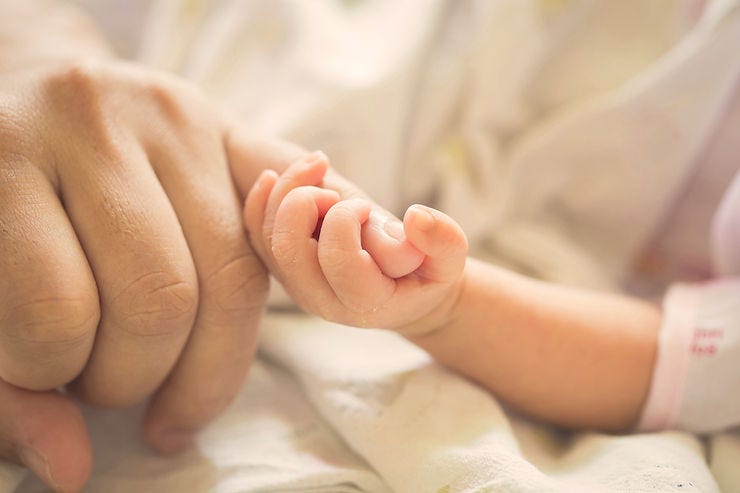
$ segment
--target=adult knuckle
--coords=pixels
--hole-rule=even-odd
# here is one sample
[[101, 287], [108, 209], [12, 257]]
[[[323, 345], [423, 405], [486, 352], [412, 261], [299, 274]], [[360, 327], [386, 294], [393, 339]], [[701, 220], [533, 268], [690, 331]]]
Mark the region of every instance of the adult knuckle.
[[[119, 139], [115, 131], [122, 114], [121, 101], [125, 100], [126, 91], [113, 71], [93, 62], [73, 62], [61, 66], [49, 75], [44, 82], [45, 106], [51, 124], [61, 128], [68, 128], [87, 137], [86, 142], [93, 142], [96, 150], [105, 154]], [[83, 145], [74, 142], [69, 145]]]
[[63, 97], [67, 99], [56, 102], [69, 106], [76, 105], [85, 102], [89, 103], [101, 96], [101, 70], [100, 66], [91, 62], [83, 62], [75, 61], [60, 65], [47, 76], [44, 81], [44, 87], [48, 96], [52, 97]]
[[168, 119], [180, 122], [184, 122], [188, 121], [187, 114], [182, 99], [173, 89], [171, 85], [159, 80], [150, 80], [146, 85], [145, 90], [149, 100], [158, 113]]
[[203, 290], [213, 301], [214, 312], [221, 318], [225, 318], [229, 320], [241, 320], [254, 314], [255, 310], [260, 310], [266, 302], [269, 288], [269, 279], [265, 269], [260, 260], [253, 253], [243, 253], [220, 266], [203, 281]]
[[166, 74], [158, 74], [148, 78], [144, 86], [144, 93], [155, 113], [170, 125], [196, 132], [202, 137], [206, 135], [212, 136], [216, 132], [213, 124], [211, 107], [203, 101], [202, 96], [198, 90], [186, 83], [174, 80]]
[[62, 293], [51, 293], [15, 304], [8, 311], [6, 318], [4, 336], [19, 342], [62, 345], [75, 345], [81, 343], [93, 334], [99, 321], [100, 313], [97, 296], [89, 292], [82, 291], [75, 295], [72, 291]]
[[117, 313], [118, 321], [126, 330], [138, 336], [159, 336], [189, 330], [196, 314], [198, 302], [198, 288], [196, 283], [184, 275], [170, 272], [151, 272], [130, 282], [126, 286], [112, 301], [113, 311]]

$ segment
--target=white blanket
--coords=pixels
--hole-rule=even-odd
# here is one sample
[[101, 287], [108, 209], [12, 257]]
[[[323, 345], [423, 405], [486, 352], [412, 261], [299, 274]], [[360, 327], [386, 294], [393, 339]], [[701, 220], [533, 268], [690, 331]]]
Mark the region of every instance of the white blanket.
[[699, 443], [691, 437], [669, 434], [646, 437], [633, 436], [616, 438], [597, 435], [566, 435], [506, 413], [490, 394], [429, 361], [425, 355], [391, 334], [353, 330], [324, 323], [283, 319], [278, 330], [267, 332], [266, 348], [299, 376], [310, 399], [353, 449], [365, 458], [395, 492], [491, 491], [631, 491], [642, 490], [665, 491], [674, 487], [710, 491], [714, 482], [704, 466]]
[[[200, 435], [197, 450], [169, 460], [154, 456], [137, 438], [139, 411], [87, 411], [96, 454], [95, 472], [88, 491], [112, 493], [138, 491], [177, 492], [391, 492], [508, 492], [719, 491], [706, 462], [704, 445], [692, 435], [674, 432], [616, 437], [598, 434], [567, 434], [507, 413], [489, 393], [429, 361], [427, 355], [390, 333], [345, 328], [301, 315], [274, 315], [266, 323], [261, 354], [239, 398], [229, 410]], [[23, 492], [45, 491], [40, 484], [29, 480], [18, 491]], [[729, 467], [734, 467], [730, 455], [724, 455]]]
[[[719, 118], [740, 70], [740, 17], [735, 0], [711, 1], [698, 16], [694, 0], [403, 0], [155, 0], [140, 59], [188, 77], [241, 113], [247, 124], [327, 151], [338, 168], [391, 210], [400, 210], [413, 201], [434, 202], [462, 222], [478, 255], [548, 279], [615, 290], [628, 261], [653, 230]], [[703, 439], [679, 432], [622, 436], [564, 432], [524, 419], [502, 408], [491, 394], [429, 361], [426, 355], [390, 333], [344, 328], [305, 316], [272, 314], [267, 318], [259, 357], [236, 403], [200, 436], [197, 450], [168, 460], [145, 449], [137, 434], [139, 410], [87, 411], [97, 460], [89, 491], [227, 492], [304, 491], [310, 492], [615, 491], [740, 491], [740, 432], [730, 432]], [[17, 468], [0, 466], [0, 492], [11, 491], [22, 476]], [[26, 479], [18, 491], [43, 491], [38, 483]]]

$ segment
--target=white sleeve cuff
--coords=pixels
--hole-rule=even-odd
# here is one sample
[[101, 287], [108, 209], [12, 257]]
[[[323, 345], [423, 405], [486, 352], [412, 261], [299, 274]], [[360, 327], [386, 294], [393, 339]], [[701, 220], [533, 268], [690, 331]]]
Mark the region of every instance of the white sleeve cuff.
[[740, 425], [740, 277], [713, 280], [709, 282], [689, 285], [673, 285], [664, 299], [663, 323], [660, 331], [657, 356], [651, 387], [639, 424], [639, 430], [675, 428], [698, 433], [709, 433]]
[[696, 307], [698, 303], [698, 294], [693, 287], [678, 284], [671, 287], [664, 298], [663, 307], [663, 321], [660, 329], [658, 345], [651, 386], [638, 426], [638, 430], [647, 431], [670, 428], [675, 425], [678, 417], [689, 360], [689, 354], [696, 318]]

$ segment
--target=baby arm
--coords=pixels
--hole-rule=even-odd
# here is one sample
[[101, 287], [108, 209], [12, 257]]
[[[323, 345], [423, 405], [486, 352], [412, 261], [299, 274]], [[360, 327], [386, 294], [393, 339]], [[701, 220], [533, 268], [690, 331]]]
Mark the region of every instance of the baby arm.
[[[280, 176], [268, 171], [260, 177], [246, 202], [245, 220], [254, 248], [302, 308], [328, 319], [348, 325], [394, 329], [445, 365], [481, 383], [514, 408], [529, 415], [566, 427], [626, 430], [635, 424], [650, 386], [661, 313], [652, 305], [633, 299], [541, 282], [466, 257], [466, 240], [458, 225], [442, 213], [422, 206], [411, 206], [403, 219], [403, 237], [396, 244], [383, 236], [382, 219], [372, 219], [377, 206], [364, 199], [341, 200], [348, 196], [360, 196], [342, 186], [327, 187], [327, 164], [324, 158], [297, 164]], [[422, 255], [421, 264], [415, 268], [414, 248]], [[382, 268], [384, 260], [397, 264]]]
[[427, 326], [439, 328], [428, 332], [424, 327], [410, 327], [408, 339], [435, 357], [437, 361], [477, 381], [494, 392], [501, 400], [522, 413], [568, 428], [626, 431], [635, 427], [649, 390], [656, 353], [661, 314], [657, 307], [634, 298], [543, 282], [470, 258], [465, 269], [463, 287], [456, 304], [441, 321], [427, 321]]

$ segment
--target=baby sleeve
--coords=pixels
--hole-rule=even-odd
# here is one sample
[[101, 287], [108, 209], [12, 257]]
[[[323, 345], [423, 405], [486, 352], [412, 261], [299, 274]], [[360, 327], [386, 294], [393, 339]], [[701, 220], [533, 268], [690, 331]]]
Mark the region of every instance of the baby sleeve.
[[663, 318], [652, 382], [639, 424], [641, 430], [676, 428], [699, 433], [707, 433], [740, 425], [740, 173], [737, 172], [714, 219], [711, 239], [714, 264], [718, 277], [710, 282], [695, 284], [673, 284], [663, 300]]
[[639, 425], [642, 430], [677, 428], [699, 433], [713, 432], [740, 424], [740, 278], [732, 277], [694, 285], [678, 284], [671, 287], [664, 299], [663, 310], [663, 323], [660, 331], [657, 358], [650, 390]]

